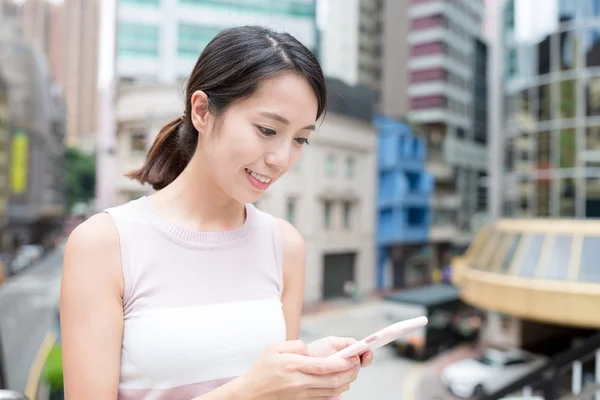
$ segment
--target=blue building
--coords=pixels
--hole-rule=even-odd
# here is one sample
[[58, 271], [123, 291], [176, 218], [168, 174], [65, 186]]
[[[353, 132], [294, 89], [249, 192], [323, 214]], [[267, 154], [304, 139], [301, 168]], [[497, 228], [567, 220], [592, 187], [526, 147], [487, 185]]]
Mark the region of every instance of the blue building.
[[379, 135], [378, 152], [378, 197], [377, 201], [378, 213], [377, 243], [378, 249], [377, 282], [378, 289], [389, 287], [401, 287], [407, 285], [407, 274], [411, 275], [409, 259], [415, 254], [423, 254], [428, 251], [427, 243], [431, 221], [430, 198], [434, 189], [434, 177], [425, 170], [426, 152], [426, 140], [415, 137], [410, 127], [406, 124], [384, 116], [376, 116], [373, 121]]

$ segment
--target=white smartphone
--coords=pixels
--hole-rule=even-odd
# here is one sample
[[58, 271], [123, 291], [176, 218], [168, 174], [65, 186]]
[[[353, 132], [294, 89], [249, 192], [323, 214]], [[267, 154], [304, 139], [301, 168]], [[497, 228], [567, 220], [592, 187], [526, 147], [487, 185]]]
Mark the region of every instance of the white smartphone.
[[374, 350], [396, 340], [406, 333], [423, 327], [428, 323], [427, 317], [422, 316], [392, 324], [370, 335], [356, 343], [345, 348], [344, 349], [329, 356], [330, 357], [346, 358], [362, 354], [370, 350]]

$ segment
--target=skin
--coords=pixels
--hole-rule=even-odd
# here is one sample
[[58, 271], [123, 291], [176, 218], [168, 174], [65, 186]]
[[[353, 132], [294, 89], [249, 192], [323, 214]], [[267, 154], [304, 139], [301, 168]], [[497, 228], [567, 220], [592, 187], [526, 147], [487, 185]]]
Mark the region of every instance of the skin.
[[[269, 177], [272, 184], [284, 175], [299, 159], [301, 152], [314, 128], [317, 110], [317, 99], [306, 80], [294, 74], [284, 75], [262, 82], [254, 96], [232, 104], [219, 121], [207, 110], [207, 95], [199, 90], [191, 97], [191, 120], [199, 135], [199, 144], [190, 163], [179, 177], [164, 189], [150, 196], [154, 208], [167, 218], [189, 229], [200, 231], [227, 231], [241, 226], [245, 221], [244, 203], [257, 201], [263, 193], [248, 181], [246, 168]], [[121, 342], [123, 331], [123, 284], [118, 233], [109, 215], [102, 212], [90, 218], [75, 229], [69, 238], [65, 250], [60, 304], [65, 392], [70, 399], [116, 399], [118, 394]], [[305, 243], [298, 231], [286, 221], [278, 220], [282, 238], [284, 288], [282, 299], [288, 341], [298, 340], [305, 276]], [[355, 341], [347, 338], [326, 338], [308, 345], [305, 351], [313, 356], [328, 356]], [[204, 399], [229, 398], [240, 381]], [[362, 366], [371, 365], [372, 355], [368, 353], [362, 357]]]

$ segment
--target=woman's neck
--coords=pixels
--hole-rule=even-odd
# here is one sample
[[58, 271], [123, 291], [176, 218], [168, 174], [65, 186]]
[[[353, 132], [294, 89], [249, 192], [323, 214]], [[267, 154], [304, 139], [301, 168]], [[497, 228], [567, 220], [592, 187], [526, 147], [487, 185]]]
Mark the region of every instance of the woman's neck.
[[191, 230], [206, 232], [225, 231], [235, 229], [244, 224], [245, 217], [245, 205], [233, 199], [220, 189], [211, 177], [207, 170], [199, 166], [197, 162], [190, 162], [179, 177], [172, 183], [165, 188], [150, 196], [151, 203], [162, 215]]

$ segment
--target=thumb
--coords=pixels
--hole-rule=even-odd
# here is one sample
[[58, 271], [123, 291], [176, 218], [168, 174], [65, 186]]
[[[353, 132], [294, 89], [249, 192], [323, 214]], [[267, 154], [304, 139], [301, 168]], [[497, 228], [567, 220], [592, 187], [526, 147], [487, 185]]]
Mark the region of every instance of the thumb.
[[290, 353], [302, 355], [308, 355], [307, 347], [303, 341], [299, 340], [294, 340], [290, 341], [286, 341], [279, 343], [275, 346], [275, 350], [279, 353]]
[[337, 351], [343, 350], [345, 348], [357, 342], [357, 340], [353, 338], [336, 337], [332, 337], [329, 339], [329, 343], [332, 348], [333, 349]]

